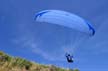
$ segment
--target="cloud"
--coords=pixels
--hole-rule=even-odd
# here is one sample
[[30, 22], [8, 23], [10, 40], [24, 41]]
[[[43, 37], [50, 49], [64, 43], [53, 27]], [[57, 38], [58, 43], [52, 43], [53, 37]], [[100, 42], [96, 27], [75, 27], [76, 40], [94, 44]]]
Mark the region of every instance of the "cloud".
[[[21, 37], [17, 39], [13, 39], [12, 42], [17, 45], [18, 45], [22, 48], [27, 48], [28, 50], [28, 47], [30, 51], [34, 53], [34, 55], [37, 54], [41, 56], [45, 59], [51, 61], [64, 61], [65, 59], [64, 60], [64, 55], [62, 53], [64, 52], [60, 52], [60, 53], [61, 54], [56, 54], [56, 51], [54, 55], [54, 53], [51, 53], [51, 51], [48, 52], [42, 49], [42, 45], [44, 45], [40, 42], [38, 42], [42, 40], [37, 40], [37, 41], [33, 39], [37, 39], [30, 36], [29, 37], [25, 36], [26, 37]], [[62, 51], [61, 49], [60, 51]], [[59, 55], [59, 57], [57, 56]]]

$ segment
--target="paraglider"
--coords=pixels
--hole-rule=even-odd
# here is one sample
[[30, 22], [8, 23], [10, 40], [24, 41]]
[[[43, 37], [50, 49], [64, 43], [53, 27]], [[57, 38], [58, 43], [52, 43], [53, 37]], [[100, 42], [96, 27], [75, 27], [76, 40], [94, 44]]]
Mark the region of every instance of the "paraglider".
[[[95, 30], [92, 24], [87, 21], [84, 19], [72, 13], [66, 12], [67, 11], [55, 10], [46, 10], [36, 13], [35, 18], [36, 21], [39, 22], [43, 22], [51, 24], [56, 24], [57, 25], [66, 27], [76, 31], [76, 32], [80, 32], [84, 34], [89, 36], [93, 36], [95, 34]], [[71, 55], [66, 53], [66, 55], [65, 55], [67, 59], [67, 60], [69, 63], [73, 63], [73, 56], [71, 56]]]
[[74, 62], [73, 57], [73, 55], [71, 55], [68, 53], [65, 54], [65, 55], [67, 59], [67, 60], [69, 63], [73, 63]]

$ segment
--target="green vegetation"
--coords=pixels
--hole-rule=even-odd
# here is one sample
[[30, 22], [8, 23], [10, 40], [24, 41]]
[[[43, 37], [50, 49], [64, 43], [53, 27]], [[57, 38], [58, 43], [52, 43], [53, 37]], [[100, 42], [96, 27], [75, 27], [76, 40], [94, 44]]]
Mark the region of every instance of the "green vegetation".
[[44, 65], [33, 62], [31, 62], [27, 60], [23, 59], [19, 57], [13, 57], [8, 55], [3, 52], [0, 51], [0, 71], [80, 71], [77, 69], [73, 69], [75, 70], [70, 69], [66, 69], [57, 67], [53, 65]]

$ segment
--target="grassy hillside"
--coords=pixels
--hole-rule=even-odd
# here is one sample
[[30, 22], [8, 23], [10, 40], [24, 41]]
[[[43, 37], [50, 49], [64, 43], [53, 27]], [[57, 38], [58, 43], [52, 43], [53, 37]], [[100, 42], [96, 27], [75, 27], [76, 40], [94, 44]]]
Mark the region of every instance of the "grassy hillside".
[[61, 68], [51, 65], [44, 65], [33, 62], [31, 62], [27, 60], [23, 59], [19, 57], [13, 57], [6, 54], [0, 51], [0, 71], [80, 71], [77, 69], [73, 69], [75, 70], [69, 69], [65, 69]]

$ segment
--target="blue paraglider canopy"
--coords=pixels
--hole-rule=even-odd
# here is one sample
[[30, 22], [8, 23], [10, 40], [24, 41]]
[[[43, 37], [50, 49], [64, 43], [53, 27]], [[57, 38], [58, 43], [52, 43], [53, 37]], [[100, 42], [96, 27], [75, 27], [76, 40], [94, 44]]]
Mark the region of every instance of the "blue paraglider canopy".
[[35, 18], [36, 21], [41, 22], [45, 22], [53, 24], [55, 24], [63, 26], [70, 28], [71, 28], [78, 31], [83, 32], [89, 35], [94, 35], [95, 34], [95, 30], [91, 24], [84, 19], [76, 15], [65, 11], [57, 10], [46, 10], [42, 11], [38, 13], [36, 13]]

